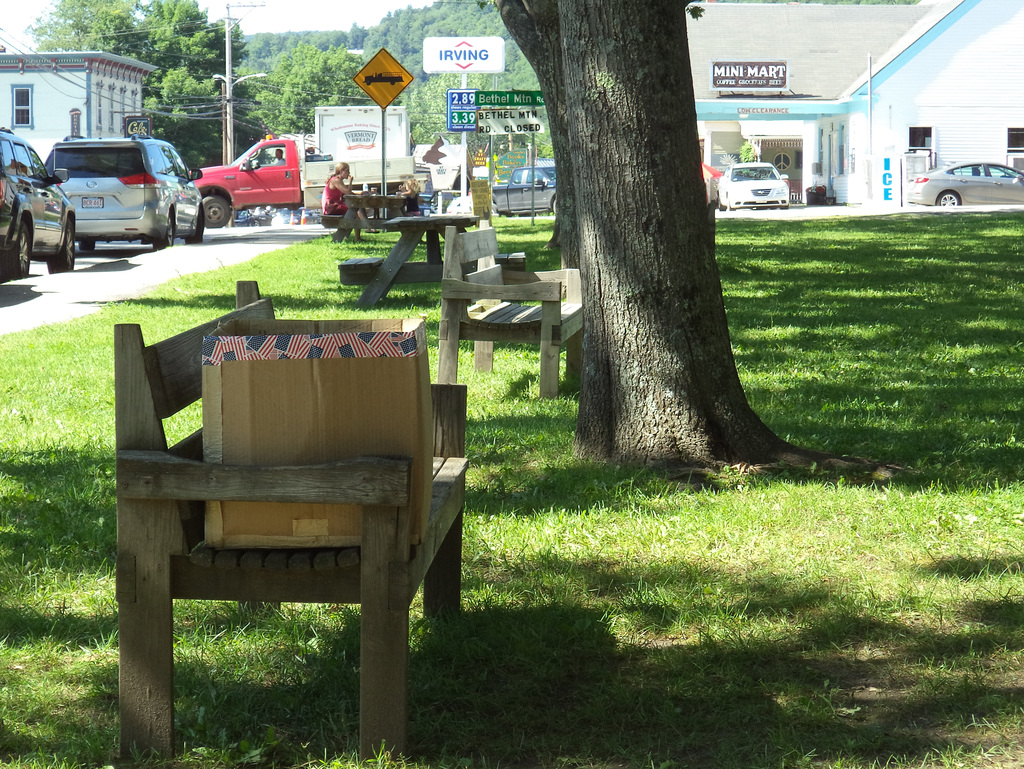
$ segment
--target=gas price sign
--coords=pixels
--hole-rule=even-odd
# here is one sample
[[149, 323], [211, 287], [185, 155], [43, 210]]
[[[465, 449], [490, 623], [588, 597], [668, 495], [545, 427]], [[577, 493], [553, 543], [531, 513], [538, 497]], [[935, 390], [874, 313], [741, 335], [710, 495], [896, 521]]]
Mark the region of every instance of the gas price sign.
[[447, 91], [448, 101], [448, 132], [476, 132], [476, 89], [451, 89]]

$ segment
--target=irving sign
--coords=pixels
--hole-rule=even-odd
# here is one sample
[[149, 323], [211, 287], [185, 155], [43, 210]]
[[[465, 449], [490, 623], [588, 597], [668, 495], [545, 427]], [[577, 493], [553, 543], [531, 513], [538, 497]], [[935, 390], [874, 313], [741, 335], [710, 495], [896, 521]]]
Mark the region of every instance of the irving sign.
[[788, 80], [788, 62], [782, 61], [760, 62], [712, 61], [710, 90], [773, 90], [780, 91], [789, 89]]

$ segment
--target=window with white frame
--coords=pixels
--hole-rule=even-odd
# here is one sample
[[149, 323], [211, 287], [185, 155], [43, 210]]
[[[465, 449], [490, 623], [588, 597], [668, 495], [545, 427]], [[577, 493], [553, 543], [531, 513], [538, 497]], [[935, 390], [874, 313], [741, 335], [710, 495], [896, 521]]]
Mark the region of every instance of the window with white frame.
[[15, 128], [22, 127], [30, 127], [33, 125], [32, 90], [31, 86], [12, 86], [13, 108], [13, 125]]

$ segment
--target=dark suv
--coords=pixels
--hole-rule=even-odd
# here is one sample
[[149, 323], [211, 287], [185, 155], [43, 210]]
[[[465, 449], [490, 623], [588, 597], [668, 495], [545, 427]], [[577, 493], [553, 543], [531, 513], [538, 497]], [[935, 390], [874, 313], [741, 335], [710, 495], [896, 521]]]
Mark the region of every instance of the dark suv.
[[0, 283], [28, 277], [31, 259], [45, 258], [50, 274], [74, 269], [75, 257], [75, 213], [73, 205], [58, 185], [67, 178], [66, 172], [49, 173], [31, 145], [5, 128], [0, 128]]
[[77, 209], [79, 242], [83, 251], [92, 251], [97, 241], [141, 241], [158, 250], [168, 247], [180, 236], [187, 243], [200, 243], [203, 239], [205, 224], [202, 197], [194, 182], [203, 175], [199, 169], [189, 169], [171, 144], [158, 139], [134, 136], [129, 138], [79, 139], [56, 142], [46, 162], [48, 169], [67, 169], [69, 179], [63, 187]]

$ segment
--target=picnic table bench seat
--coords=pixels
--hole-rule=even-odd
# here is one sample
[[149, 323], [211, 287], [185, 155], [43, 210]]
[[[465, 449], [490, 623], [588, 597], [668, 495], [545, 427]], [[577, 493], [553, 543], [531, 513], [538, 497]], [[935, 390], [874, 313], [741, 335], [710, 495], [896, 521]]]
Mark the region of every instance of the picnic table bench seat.
[[[384, 261], [383, 257], [355, 257], [339, 263], [340, 282], [344, 285], [367, 285], [376, 275]], [[399, 268], [392, 284], [431, 282], [440, 282], [442, 275], [442, 266], [421, 262], [407, 262]], [[508, 269], [523, 272], [526, 268], [526, 259], [524, 251], [515, 253], [499, 254], [495, 257], [496, 263]]]
[[[250, 603], [287, 602], [357, 603], [361, 607], [359, 753], [363, 761], [382, 749], [404, 754], [406, 741], [409, 608], [422, 583], [424, 613], [459, 610], [463, 502], [465, 481], [465, 388], [432, 384], [434, 452], [428, 519], [418, 544], [410, 544], [411, 457], [359, 456], [318, 465], [262, 467], [204, 462], [201, 430], [169, 448], [162, 421], [201, 398], [201, 341], [224, 321], [246, 318], [274, 319], [272, 302], [260, 297], [255, 282], [237, 285], [236, 311], [149, 346], [134, 323], [115, 326], [115, 399], [117, 459], [117, 531], [116, 596], [118, 601], [120, 746], [122, 757], [136, 750], [172, 755], [175, 751], [173, 669], [173, 603], [174, 599], [226, 600]], [[211, 548], [204, 545], [204, 500], [337, 503], [361, 506], [361, 536], [358, 546], [321, 548]]]

